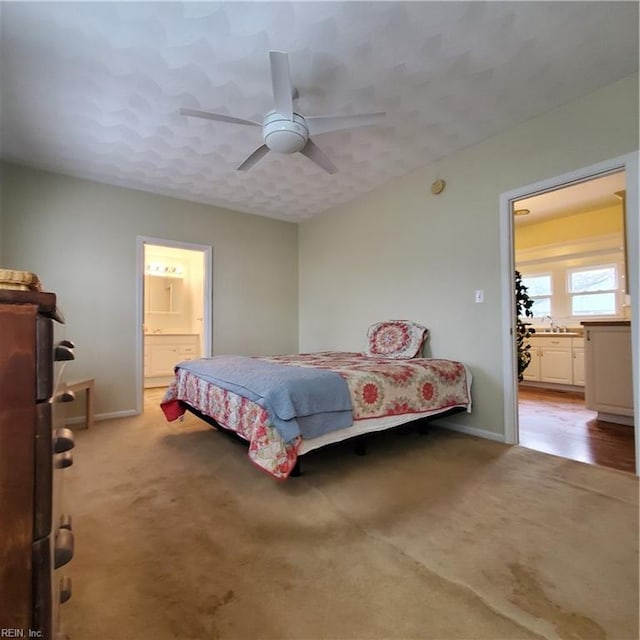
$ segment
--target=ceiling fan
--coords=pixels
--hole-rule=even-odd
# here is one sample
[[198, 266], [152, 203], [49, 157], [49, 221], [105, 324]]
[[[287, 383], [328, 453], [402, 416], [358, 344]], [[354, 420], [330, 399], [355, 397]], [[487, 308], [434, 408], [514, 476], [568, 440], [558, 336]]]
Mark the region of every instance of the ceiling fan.
[[262, 128], [263, 144], [236, 168], [240, 171], [247, 171], [270, 151], [289, 154], [300, 152], [330, 174], [337, 173], [337, 168], [312, 140], [310, 136], [323, 133], [375, 124], [385, 116], [384, 112], [337, 116], [304, 116], [294, 111], [293, 101], [299, 97], [298, 92], [291, 83], [288, 53], [270, 50], [271, 81], [275, 108], [265, 116], [262, 123], [228, 115], [185, 108], [180, 109], [181, 115], [202, 118], [227, 123], [244, 125]]

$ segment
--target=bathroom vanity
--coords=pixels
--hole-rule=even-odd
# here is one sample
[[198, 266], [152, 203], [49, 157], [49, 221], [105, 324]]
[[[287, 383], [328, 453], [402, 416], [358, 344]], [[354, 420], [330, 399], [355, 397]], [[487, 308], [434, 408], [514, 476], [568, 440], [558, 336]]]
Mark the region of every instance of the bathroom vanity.
[[174, 377], [174, 368], [177, 363], [200, 357], [199, 334], [183, 333], [153, 333], [144, 335], [144, 388], [164, 386], [170, 384]]

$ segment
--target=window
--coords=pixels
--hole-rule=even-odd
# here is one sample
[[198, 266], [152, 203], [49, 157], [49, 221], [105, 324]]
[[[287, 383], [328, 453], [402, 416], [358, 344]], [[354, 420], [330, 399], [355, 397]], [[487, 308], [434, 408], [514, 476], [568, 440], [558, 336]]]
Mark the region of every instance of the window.
[[527, 287], [528, 296], [535, 302], [531, 308], [534, 317], [543, 317], [551, 314], [552, 278], [551, 274], [542, 274], [533, 276], [523, 276], [522, 281], [523, 285]]
[[571, 300], [571, 315], [576, 316], [616, 315], [617, 268], [613, 265], [607, 265], [585, 269], [569, 271], [569, 278], [568, 287]]

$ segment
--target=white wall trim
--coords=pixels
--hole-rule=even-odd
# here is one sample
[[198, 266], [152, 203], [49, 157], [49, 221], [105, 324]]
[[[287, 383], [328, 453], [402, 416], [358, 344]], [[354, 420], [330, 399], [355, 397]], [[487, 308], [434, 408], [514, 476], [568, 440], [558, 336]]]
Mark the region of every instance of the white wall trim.
[[144, 248], [145, 244], [204, 252], [204, 280], [203, 285], [205, 298], [203, 312], [203, 353], [207, 356], [212, 355], [213, 347], [212, 301], [213, 267], [213, 250], [211, 246], [146, 236], [137, 236], [136, 241], [137, 246], [136, 287], [136, 341], [135, 378], [137, 382], [136, 401], [136, 414], [142, 414], [144, 383], [143, 356], [144, 343], [143, 338], [144, 312]]
[[629, 285], [632, 313], [631, 327], [632, 339], [632, 368], [635, 412], [635, 424], [636, 474], [640, 476], [640, 431], [639, 427], [640, 377], [639, 365], [640, 327], [640, 305], [639, 261], [640, 241], [638, 168], [638, 151], [499, 194], [499, 205], [501, 245], [502, 299], [502, 329], [504, 421], [504, 442], [515, 445], [518, 441], [517, 371], [515, 341], [515, 303], [513, 293], [513, 274], [515, 266], [513, 234], [512, 203], [517, 200], [557, 189], [621, 170], [626, 171], [626, 228], [629, 271]]
[[513, 276], [515, 268], [514, 241], [513, 233], [514, 227], [511, 213], [512, 203], [516, 198], [508, 194], [501, 194], [499, 200], [501, 252], [502, 326], [503, 342], [502, 347], [503, 363], [504, 442], [508, 444], [518, 444], [517, 407], [517, 359], [515, 343], [515, 308]]
[[437, 420], [433, 420], [428, 423], [442, 428], [490, 440], [504, 443], [505, 440], [503, 435], [492, 431], [469, 426], [443, 419], [439, 419]]

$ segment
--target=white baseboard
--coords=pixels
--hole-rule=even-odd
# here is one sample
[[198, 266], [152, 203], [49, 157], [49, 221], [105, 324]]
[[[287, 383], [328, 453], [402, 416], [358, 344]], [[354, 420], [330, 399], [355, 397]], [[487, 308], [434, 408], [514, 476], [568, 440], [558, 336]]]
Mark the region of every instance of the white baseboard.
[[597, 419], [606, 422], [610, 422], [614, 423], [634, 427], [634, 416], [624, 415], [606, 412], [597, 411]]
[[490, 431], [473, 427], [471, 427], [448, 420], [444, 419], [430, 421], [436, 426], [463, 433], [470, 435], [487, 439], [504, 443], [505, 439], [504, 435]]
[[140, 415], [140, 412], [134, 409], [130, 410], [125, 410], [121, 411], [98, 414], [95, 416], [95, 420], [104, 420], [131, 417]]
[[[131, 417], [139, 415], [139, 412], [135, 410], [125, 410], [121, 411], [98, 414], [95, 415], [94, 420], [98, 421]], [[65, 424], [73, 425], [74, 424], [86, 424], [86, 416], [78, 416], [66, 419], [65, 420]]]

